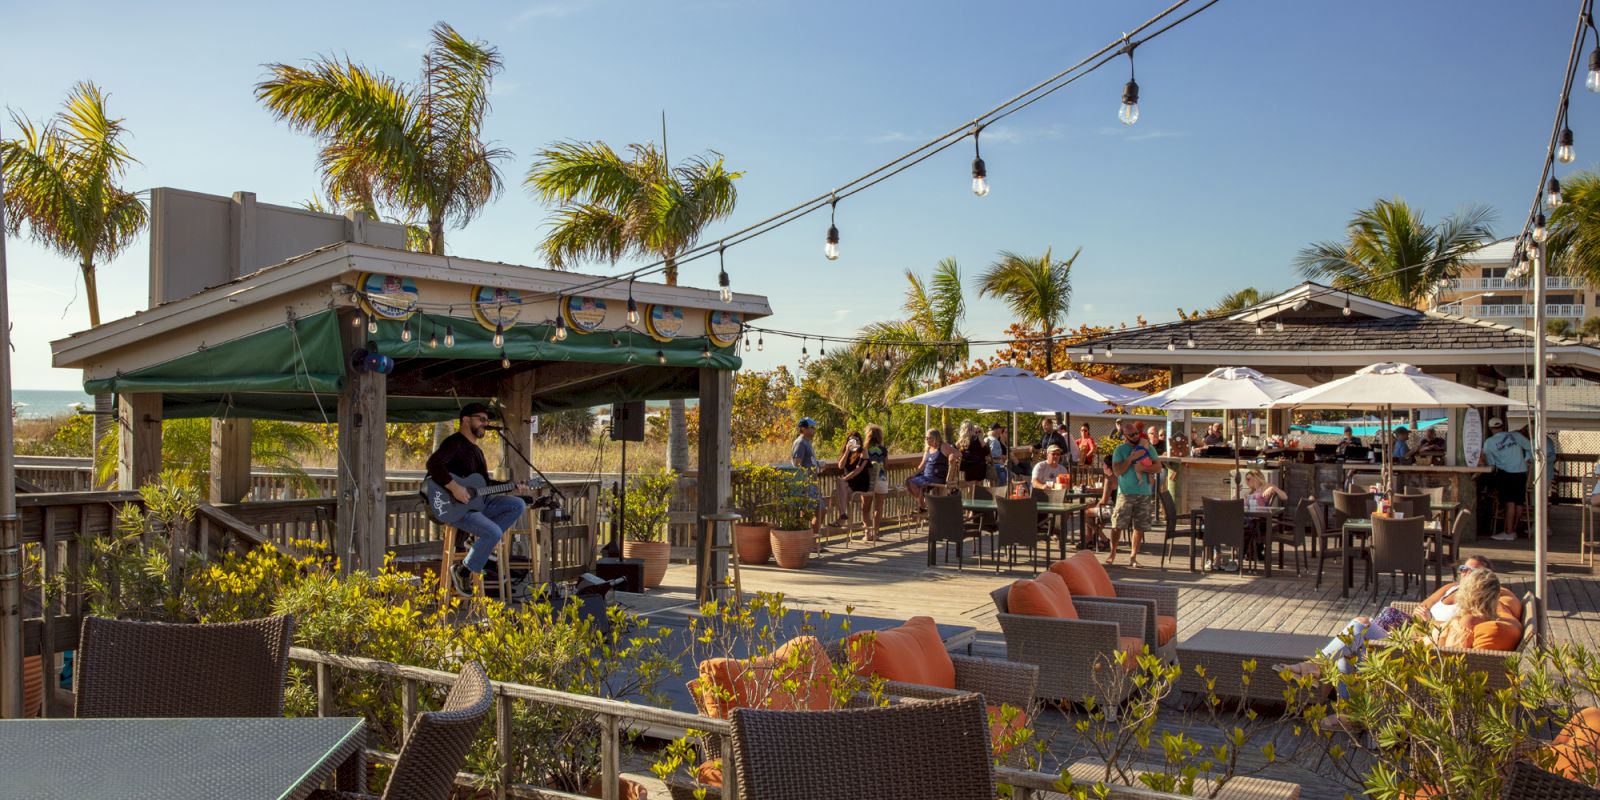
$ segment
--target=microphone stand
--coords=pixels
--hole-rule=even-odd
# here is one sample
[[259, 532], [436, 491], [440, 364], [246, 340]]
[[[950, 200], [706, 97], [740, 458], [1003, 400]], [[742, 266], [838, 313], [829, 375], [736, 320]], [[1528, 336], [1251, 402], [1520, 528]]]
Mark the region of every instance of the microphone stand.
[[[555, 578], [556, 556], [553, 534], [553, 523], [570, 519], [570, 514], [565, 507], [569, 499], [528, 457], [512, 440], [504, 436], [504, 429], [500, 427], [487, 428], [499, 434], [501, 439], [545, 484], [559, 500], [556, 508], [552, 510], [551, 519], [552, 526], [549, 559], [550, 576], [547, 591], [553, 594], [556, 588]], [[508, 570], [510, 565], [505, 565]]]

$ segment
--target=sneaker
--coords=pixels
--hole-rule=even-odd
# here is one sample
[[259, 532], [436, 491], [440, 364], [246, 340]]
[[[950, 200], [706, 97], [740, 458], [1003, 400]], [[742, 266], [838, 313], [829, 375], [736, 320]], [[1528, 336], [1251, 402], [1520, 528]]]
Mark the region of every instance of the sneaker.
[[452, 586], [458, 594], [471, 597], [474, 593], [473, 574], [464, 564], [458, 563], [452, 567], [451, 572]]
[[1495, 534], [1489, 537], [1490, 539], [1498, 541], [1514, 541], [1517, 537], [1513, 534], [1509, 532], [1500, 532], [1502, 533]]

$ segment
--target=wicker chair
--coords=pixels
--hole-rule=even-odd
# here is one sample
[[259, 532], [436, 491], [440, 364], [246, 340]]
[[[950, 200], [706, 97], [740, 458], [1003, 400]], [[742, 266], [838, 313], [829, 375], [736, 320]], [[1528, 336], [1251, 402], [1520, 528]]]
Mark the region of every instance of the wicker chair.
[[1165, 562], [1171, 554], [1172, 546], [1176, 539], [1187, 538], [1191, 573], [1195, 570], [1195, 556], [1202, 532], [1191, 515], [1182, 519], [1187, 521], [1184, 527], [1180, 529], [1179, 524], [1181, 519], [1171, 494], [1163, 489], [1158, 494], [1164, 520], [1165, 530], [1161, 559], [1159, 563], [1160, 568], [1164, 569]]
[[90, 616], [84, 619], [75, 669], [76, 716], [80, 718], [187, 717], [281, 717], [288, 656], [294, 626], [293, 617], [284, 616], [233, 623], [204, 625], [125, 621]]
[[[1238, 499], [1202, 498], [1204, 517], [1202, 534], [1207, 551], [1216, 554], [1225, 546], [1233, 548], [1240, 570], [1244, 570], [1244, 562], [1253, 556], [1253, 548], [1247, 548], [1244, 524], [1243, 501]], [[1213, 555], [1215, 559], [1220, 560], [1219, 556]]]
[[[1537, 599], [1529, 592], [1522, 597], [1522, 636], [1516, 648], [1510, 651], [1441, 647], [1436, 650], [1441, 654], [1461, 656], [1469, 668], [1486, 675], [1488, 689], [1509, 689], [1511, 671], [1510, 658], [1530, 651], [1533, 647], [1541, 611]], [[1392, 602], [1391, 606], [1409, 615], [1414, 613], [1420, 604], [1416, 602]]]
[[1600, 790], [1541, 769], [1536, 765], [1526, 760], [1515, 763], [1503, 789], [1501, 797], [1505, 800], [1600, 800]]
[[1271, 520], [1267, 542], [1269, 550], [1266, 557], [1271, 558], [1270, 547], [1277, 544], [1278, 568], [1282, 569], [1284, 551], [1286, 547], [1293, 549], [1295, 555], [1296, 575], [1301, 575], [1310, 563], [1304, 551], [1313, 529], [1312, 515], [1322, 513], [1314, 498], [1302, 498], [1295, 506], [1295, 510], [1287, 518]]
[[1081, 702], [1092, 696], [1102, 708], [1112, 710], [1134, 689], [1125, 669], [1115, 663], [1122, 637], [1140, 637], [1147, 627], [1145, 606], [1136, 603], [1088, 602], [1077, 605], [1078, 620], [1013, 614], [1009, 610], [1009, 584], [991, 592], [1005, 640], [1008, 660], [1036, 665], [1039, 671], [1035, 697], [1056, 702]]
[[1031, 497], [1019, 499], [996, 498], [997, 534], [992, 552], [997, 573], [1000, 569], [999, 551], [1004, 548], [1008, 551], [1010, 568], [1016, 566], [1016, 547], [1028, 547], [1030, 552], [1030, 563], [1036, 562], [1038, 546], [1041, 541], [1045, 543], [1047, 554], [1050, 546], [1048, 536], [1041, 533], [1038, 526], [1037, 500]]
[[734, 762], [742, 797], [764, 800], [910, 800], [936, 797], [942, 800], [993, 800], [996, 792], [990, 758], [990, 735], [984, 699], [973, 694], [957, 698], [868, 709], [803, 712], [735, 709], [731, 716]]
[[1413, 574], [1417, 575], [1421, 589], [1426, 590], [1425, 576], [1428, 562], [1424, 526], [1425, 518], [1408, 516], [1402, 519], [1379, 517], [1373, 518], [1372, 556], [1369, 562], [1373, 601], [1378, 597], [1378, 575], [1387, 572], [1393, 575], [1397, 570], [1402, 575], [1404, 591], [1409, 589], [1409, 577]]
[[[1039, 676], [1039, 669], [1031, 664], [951, 654], [950, 658], [955, 667], [955, 689], [885, 680], [883, 692], [890, 697], [932, 700], [961, 696], [972, 693], [981, 694], [990, 705], [1010, 705], [1026, 713], [1031, 713]], [[851, 662], [842, 640], [829, 643], [826, 648], [833, 664], [845, 664]]]
[[944, 496], [929, 495], [926, 499], [928, 510], [928, 526], [930, 567], [934, 550], [940, 542], [946, 543], [946, 564], [948, 560], [948, 544], [953, 542], [956, 546], [958, 569], [964, 568], [964, 544], [967, 539], [976, 539], [975, 553], [981, 562], [982, 538], [980, 529], [975, 525], [968, 525], [963, 518], [962, 499], [958, 493]]
[[[398, 755], [381, 800], [436, 800], [451, 797], [457, 774], [464, 764], [467, 753], [491, 707], [493, 699], [492, 688], [484, 669], [473, 661], [463, 667], [440, 710], [420, 713], [412, 724]], [[311, 800], [379, 800], [378, 796], [355, 792], [318, 790], [310, 796]]]

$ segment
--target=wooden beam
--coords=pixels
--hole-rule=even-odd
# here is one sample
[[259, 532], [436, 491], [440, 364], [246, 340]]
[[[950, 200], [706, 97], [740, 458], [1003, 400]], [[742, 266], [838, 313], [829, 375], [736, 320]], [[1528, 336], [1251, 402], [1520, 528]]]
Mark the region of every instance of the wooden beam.
[[538, 370], [538, 394], [546, 394], [579, 386], [597, 381], [609, 379], [643, 367], [641, 364], [604, 365], [578, 362], [556, 362], [543, 364]]
[[118, 489], [134, 490], [153, 482], [161, 470], [162, 426], [162, 396], [158, 393], [130, 393], [120, 395], [117, 417], [119, 438]]
[[[387, 543], [387, 524], [385, 491], [386, 461], [386, 375], [349, 369], [338, 402], [338, 493], [336, 512], [336, 554], [344, 570], [362, 569], [375, 574], [382, 567]], [[350, 323], [355, 312], [347, 309], [340, 312], [340, 328], [346, 352], [350, 352], [364, 339], [365, 331]]]
[[249, 418], [211, 419], [210, 459], [208, 497], [210, 503], [233, 503], [242, 501], [251, 489], [251, 455], [253, 424]]
[[[730, 497], [732, 372], [713, 368], [699, 368], [699, 425], [697, 518], [726, 510]], [[710, 563], [696, 562], [697, 596], [710, 597], [708, 589], [724, 583], [727, 572], [727, 551], [714, 553]], [[714, 527], [696, 519], [696, 553], [707, 553], [705, 538], [714, 535]]]
[[[496, 393], [504, 412], [501, 425], [504, 429], [501, 433], [502, 462], [506, 480], [523, 481], [531, 478], [532, 470], [512, 449], [512, 443], [525, 454], [532, 458], [530, 421], [535, 380], [533, 371], [511, 373], [502, 379]], [[549, 553], [550, 543], [539, 539], [539, 526], [534, 524], [534, 513], [523, 515], [507, 534], [507, 555], [502, 558], [502, 570], [509, 570], [509, 542], [519, 535], [527, 535], [537, 582], [542, 583], [548, 580], [548, 558], [541, 556]]]

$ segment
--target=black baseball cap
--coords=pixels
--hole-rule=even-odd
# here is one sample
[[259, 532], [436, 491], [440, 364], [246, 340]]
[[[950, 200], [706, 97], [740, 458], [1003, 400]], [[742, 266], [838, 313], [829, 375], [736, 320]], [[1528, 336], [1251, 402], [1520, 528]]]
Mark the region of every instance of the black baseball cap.
[[482, 414], [486, 414], [492, 419], [497, 416], [493, 410], [483, 403], [475, 402], [470, 402], [461, 408], [459, 413], [458, 418], [463, 418]]

